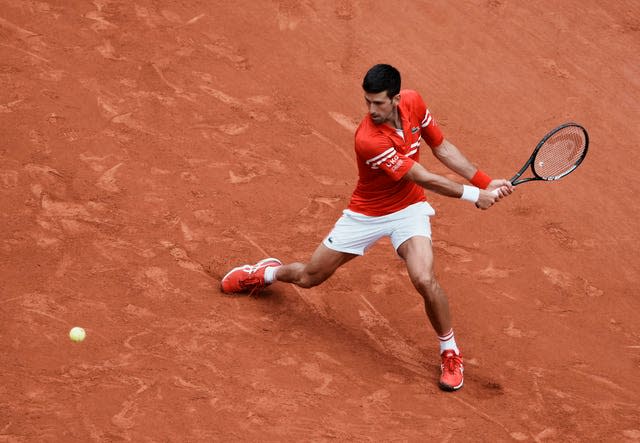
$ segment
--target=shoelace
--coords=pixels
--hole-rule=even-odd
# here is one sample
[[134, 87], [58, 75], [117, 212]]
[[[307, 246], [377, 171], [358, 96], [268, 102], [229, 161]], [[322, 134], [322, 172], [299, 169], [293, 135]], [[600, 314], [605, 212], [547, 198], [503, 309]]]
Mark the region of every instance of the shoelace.
[[241, 281], [240, 284], [243, 288], [250, 288], [249, 296], [256, 294], [265, 286], [263, 280], [255, 276], [256, 271], [257, 273], [258, 267], [256, 266], [252, 266], [249, 272], [249, 276]]
[[443, 369], [449, 372], [456, 372], [462, 365], [462, 358], [454, 353], [445, 356], [442, 363]]

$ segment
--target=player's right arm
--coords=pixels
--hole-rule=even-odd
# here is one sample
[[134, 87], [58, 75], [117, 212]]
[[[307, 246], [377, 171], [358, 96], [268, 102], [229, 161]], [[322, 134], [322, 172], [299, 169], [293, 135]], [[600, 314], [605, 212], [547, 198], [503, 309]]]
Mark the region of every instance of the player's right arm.
[[[412, 181], [425, 189], [432, 191], [445, 196], [456, 198], [461, 198], [463, 194], [464, 188], [462, 184], [450, 180], [443, 176], [431, 172], [427, 170], [420, 164], [415, 162], [403, 177], [403, 179]], [[480, 188], [478, 200], [476, 204], [480, 209], [487, 209], [500, 199], [500, 196]]]

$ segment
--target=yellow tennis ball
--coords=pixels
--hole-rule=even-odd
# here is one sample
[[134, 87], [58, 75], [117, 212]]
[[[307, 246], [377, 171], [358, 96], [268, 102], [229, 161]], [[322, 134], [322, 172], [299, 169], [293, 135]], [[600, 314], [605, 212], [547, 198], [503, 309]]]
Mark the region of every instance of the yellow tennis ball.
[[80, 342], [84, 340], [86, 335], [85, 330], [81, 327], [74, 327], [70, 330], [69, 335], [70, 339], [75, 342]]

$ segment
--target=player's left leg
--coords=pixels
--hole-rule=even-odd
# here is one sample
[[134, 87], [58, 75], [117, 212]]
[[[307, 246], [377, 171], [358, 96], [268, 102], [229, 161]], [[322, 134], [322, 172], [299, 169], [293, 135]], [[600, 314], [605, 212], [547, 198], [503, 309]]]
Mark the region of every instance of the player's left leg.
[[405, 262], [411, 281], [424, 300], [426, 313], [433, 327], [439, 338], [442, 363], [442, 375], [440, 379], [440, 388], [447, 390], [456, 390], [463, 386], [463, 365], [461, 356], [454, 339], [448, 299], [444, 291], [439, 284], [434, 274], [433, 265], [434, 259], [431, 238], [424, 236], [413, 236], [402, 243], [397, 249], [398, 254], [402, 257]]

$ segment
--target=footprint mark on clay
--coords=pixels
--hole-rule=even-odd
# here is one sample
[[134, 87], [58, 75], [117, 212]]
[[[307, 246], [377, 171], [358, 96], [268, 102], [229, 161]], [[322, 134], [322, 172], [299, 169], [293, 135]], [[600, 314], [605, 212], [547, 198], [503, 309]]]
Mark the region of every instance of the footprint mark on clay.
[[372, 293], [381, 294], [385, 294], [389, 292], [387, 289], [389, 286], [393, 287], [396, 279], [394, 275], [379, 274], [375, 274], [371, 276]]
[[631, 429], [627, 430], [623, 430], [622, 433], [624, 436], [633, 440], [640, 441], [640, 430], [638, 429]]
[[334, 185], [338, 182], [335, 177], [319, 174], [316, 169], [311, 168], [305, 165], [300, 165], [300, 169], [302, 173], [309, 177], [314, 181], [319, 183], [325, 186], [330, 186]]
[[297, 361], [293, 358], [289, 356], [284, 356], [286, 357], [282, 357], [276, 361], [277, 364], [281, 366], [293, 366], [297, 365]]
[[497, 279], [501, 279], [508, 278], [513, 271], [509, 269], [499, 268], [495, 268], [491, 261], [487, 267], [487, 268], [477, 272], [477, 276], [481, 279], [488, 282], [492, 282]]
[[116, 183], [115, 175], [118, 170], [122, 165], [124, 163], [119, 163], [108, 170], [101, 175], [96, 184], [96, 186], [106, 191], [115, 193], [121, 190]]
[[356, 11], [353, 4], [351, 0], [339, 0], [334, 10], [334, 14], [338, 19], [348, 21], [352, 20], [356, 15]]
[[276, 18], [278, 23], [278, 27], [280, 31], [292, 31], [296, 29], [300, 23], [305, 18], [303, 9], [305, 5], [297, 2], [279, 1], [278, 10]]
[[155, 14], [150, 12], [146, 7], [140, 6], [136, 4], [135, 7], [135, 12], [137, 17], [144, 20], [145, 24], [150, 28], [154, 28], [163, 20], [159, 16]]
[[543, 267], [542, 272], [552, 284], [568, 295], [582, 294], [591, 297], [599, 297], [604, 295], [604, 291], [590, 284], [587, 280], [559, 270], [547, 267]]
[[515, 338], [531, 338], [536, 337], [537, 333], [533, 331], [524, 331], [514, 326], [514, 322], [510, 321], [509, 325], [503, 329], [503, 333], [508, 336]]
[[162, 10], [161, 11], [161, 15], [168, 21], [177, 24], [182, 24], [182, 19], [179, 14], [176, 13], [170, 10], [164, 9]]
[[337, 122], [341, 126], [351, 133], [354, 133], [357, 128], [357, 123], [351, 118], [343, 114], [336, 112], [329, 112], [329, 114], [333, 120]]
[[122, 60], [126, 58], [117, 56], [115, 50], [113, 46], [109, 40], [104, 40], [102, 45], [96, 47], [96, 50], [106, 59], [117, 61]]
[[249, 125], [245, 123], [241, 124], [227, 124], [219, 125], [218, 128], [220, 131], [228, 135], [236, 136], [244, 133], [249, 129]]
[[199, 263], [193, 260], [189, 255], [186, 250], [173, 245], [169, 243], [166, 247], [168, 246], [170, 255], [173, 257], [179, 266], [185, 269], [200, 273], [205, 273], [203, 266]]
[[472, 261], [472, 254], [468, 250], [464, 248], [459, 246], [453, 245], [445, 241], [440, 240], [438, 241], [434, 241], [433, 244], [435, 248], [441, 251], [446, 255], [450, 256], [460, 263]]
[[387, 389], [379, 389], [371, 394], [362, 398], [361, 401], [361, 406], [363, 410], [364, 417], [368, 420], [373, 420], [379, 416], [381, 410], [388, 410], [389, 406], [389, 401], [391, 394]]
[[557, 436], [557, 429], [548, 427], [543, 430], [533, 437], [536, 442], [540, 441]]
[[315, 355], [319, 358], [323, 360], [332, 364], [341, 366], [343, 364], [331, 356], [323, 352], [316, 352]]
[[24, 101], [24, 99], [18, 99], [4, 104], [0, 104], [0, 113], [10, 113], [14, 112], [13, 108], [18, 106], [17, 105]]
[[94, 21], [95, 23], [90, 26], [93, 31], [96, 32], [107, 30], [111, 28], [117, 28], [118, 26], [110, 22], [104, 18], [104, 14], [102, 13], [102, 9], [104, 5], [102, 2], [96, 2], [92, 3], [97, 6], [97, 10], [87, 12], [84, 16], [86, 18]]
[[229, 182], [233, 184], [241, 184], [250, 182], [250, 181], [259, 176], [260, 175], [252, 172], [250, 172], [243, 174], [236, 174], [232, 171], [230, 169], [229, 174]]
[[296, 1], [284, 0], [279, 0], [278, 21], [279, 27], [281, 31], [292, 30], [296, 29], [299, 24], [306, 22], [318, 22], [318, 11], [313, 1], [309, 0]]
[[[255, 109], [258, 106], [269, 104], [271, 98], [262, 96], [247, 98], [248, 104], [246, 104], [241, 100], [224, 92], [205, 85], [199, 85], [200, 89], [229, 107], [232, 109], [245, 113], [250, 119], [263, 122], [269, 119], [266, 114]], [[212, 126], [200, 123], [193, 126], [193, 128], [209, 128], [214, 126]], [[245, 132], [248, 128], [248, 124], [244, 124], [242, 125], [235, 125], [243, 128], [241, 132]], [[225, 125], [220, 125], [217, 128], [224, 132]], [[232, 133], [229, 135], [237, 135], [237, 130], [231, 129]]]
[[544, 68], [545, 72], [557, 77], [566, 79], [570, 79], [575, 78], [565, 69], [560, 68], [555, 60], [540, 57], [538, 60], [539, 64]]
[[298, 216], [308, 221], [307, 223], [299, 223], [295, 228], [298, 233], [308, 233], [317, 232], [321, 223], [321, 220], [325, 219], [324, 214], [335, 209], [341, 200], [341, 198], [321, 197], [315, 197], [310, 199], [309, 203], [302, 209], [298, 212]]
[[0, 172], [0, 187], [6, 189], [10, 189], [15, 188], [18, 184], [18, 172], [13, 170], [4, 170]]
[[170, 282], [167, 269], [158, 267], [150, 267], [143, 270], [139, 275], [138, 282], [144, 287], [151, 290], [154, 294], [151, 295], [157, 295], [153, 289], [158, 289], [162, 292], [168, 292], [175, 293], [180, 292], [173, 287], [173, 286]]
[[504, 0], [488, 0], [487, 2], [487, 6], [490, 11], [494, 13], [499, 13], [504, 7]]
[[578, 246], [578, 242], [569, 234], [569, 232], [556, 223], [548, 223], [543, 227], [544, 231], [550, 235], [559, 243], [563, 246], [569, 248], [575, 248]]
[[88, 220], [93, 221], [93, 219], [90, 215], [85, 206], [75, 203], [70, 203], [52, 200], [45, 194], [42, 195], [41, 205], [44, 213], [43, 215], [54, 218], [63, 217]]
[[514, 327], [514, 323], [515, 322], [511, 321], [508, 327], [503, 330], [503, 332], [507, 335], [511, 337], [517, 338], [521, 338], [523, 335], [522, 331], [519, 329]]
[[333, 376], [329, 374], [321, 372], [318, 363], [306, 363], [301, 366], [301, 371], [304, 376], [313, 381], [318, 381], [322, 383], [319, 387], [315, 388], [314, 391], [322, 395], [332, 395], [336, 393], [335, 390], [328, 388], [329, 384], [333, 381]]
[[563, 289], [567, 289], [571, 288], [573, 279], [572, 275], [562, 271], [547, 267], [542, 268], [542, 270], [545, 275], [552, 284]]
[[419, 352], [398, 333], [391, 325], [387, 319], [379, 312], [375, 308], [368, 299], [361, 294], [362, 304], [362, 308], [358, 312], [361, 320], [363, 324], [363, 328], [368, 337], [382, 349], [405, 363], [413, 370], [416, 368], [423, 368], [422, 357]]
[[111, 118], [111, 122], [118, 124], [122, 124], [130, 129], [151, 135], [160, 136], [154, 130], [150, 128], [145, 124], [138, 120], [133, 117], [131, 112], [127, 113], [121, 114]]
[[237, 70], [246, 71], [249, 67], [248, 59], [240, 54], [240, 50], [232, 45], [224, 38], [218, 37], [211, 43], [204, 44], [205, 48], [221, 59], [225, 59], [231, 62]]
[[242, 102], [238, 99], [229, 95], [224, 92], [207, 86], [201, 85], [200, 89], [204, 91], [208, 94], [225, 104], [230, 106], [234, 106], [240, 108], [242, 107]]
[[103, 164], [105, 160], [112, 156], [108, 155], [102, 157], [94, 156], [87, 154], [79, 154], [79, 159], [88, 165], [93, 171], [98, 172], [102, 172], [107, 168]]
[[111, 420], [114, 425], [122, 429], [128, 429], [132, 428], [135, 424], [135, 417], [138, 413], [138, 409], [134, 401], [128, 400], [122, 403], [122, 409], [118, 413], [113, 416]]
[[46, 137], [41, 131], [35, 129], [29, 130], [29, 139], [33, 146], [40, 149], [46, 153], [50, 152], [49, 145], [48, 141]]

